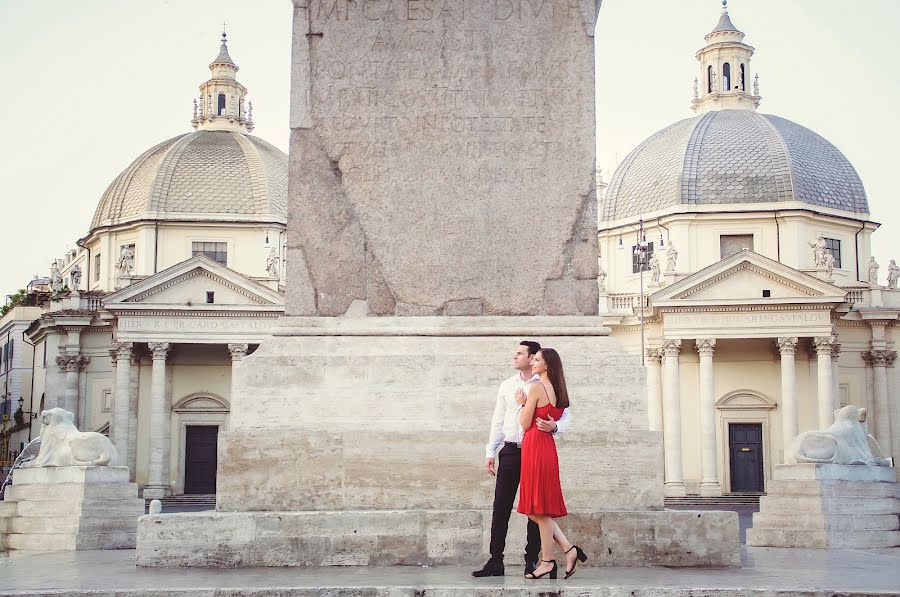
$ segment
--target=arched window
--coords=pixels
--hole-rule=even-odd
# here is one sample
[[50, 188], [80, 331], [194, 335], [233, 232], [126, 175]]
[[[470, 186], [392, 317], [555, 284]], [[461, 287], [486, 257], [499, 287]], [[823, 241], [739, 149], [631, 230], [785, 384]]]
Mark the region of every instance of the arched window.
[[221, 116], [225, 115], [226, 105], [226, 96], [223, 94], [218, 94], [218, 105], [217, 114]]
[[740, 66], [740, 85], [741, 91], [746, 91], [745, 84], [745, 64], [742, 63]]
[[729, 63], [723, 63], [723, 90], [727, 91], [731, 91], [731, 69]]
[[708, 93], [712, 93], [714, 91], [713, 86], [713, 65], [708, 66], [707, 81]]

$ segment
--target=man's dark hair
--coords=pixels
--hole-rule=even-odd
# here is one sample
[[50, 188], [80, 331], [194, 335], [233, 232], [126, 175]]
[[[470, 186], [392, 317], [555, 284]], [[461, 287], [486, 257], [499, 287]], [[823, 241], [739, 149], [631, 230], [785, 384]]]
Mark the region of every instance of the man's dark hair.
[[537, 342], [524, 340], [520, 342], [520, 345], [528, 347], [528, 352], [531, 357], [541, 350], [541, 345]]

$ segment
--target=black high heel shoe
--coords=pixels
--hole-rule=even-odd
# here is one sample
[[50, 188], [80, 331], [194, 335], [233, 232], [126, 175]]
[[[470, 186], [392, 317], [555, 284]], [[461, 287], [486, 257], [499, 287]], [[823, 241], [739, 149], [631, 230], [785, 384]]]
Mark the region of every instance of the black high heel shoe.
[[573, 575], [577, 566], [578, 562], [585, 562], [587, 559], [587, 557], [580, 547], [573, 545], [570, 549], [565, 552], [564, 551], [564, 555], [569, 553], [572, 549], [576, 549], [576, 559], [574, 564], [571, 570], [567, 569], [564, 578], [567, 579]]
[[539, 575], [536, 575], [533, 573], [525, 576], [526, 579], [533, 580], [539, 579], [544, 577], [548, 575], [550, 579], [557, 579], [558, 573], [558, 569], [557, 564], [555, 560], [540, 560], [543, 562], [552, 562], [553, 564], [552, 568], [548, 571]]

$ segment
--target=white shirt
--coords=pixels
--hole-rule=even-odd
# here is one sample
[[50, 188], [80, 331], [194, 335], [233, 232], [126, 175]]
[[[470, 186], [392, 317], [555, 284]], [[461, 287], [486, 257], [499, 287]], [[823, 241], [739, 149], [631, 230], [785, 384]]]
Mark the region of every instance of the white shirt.
[[[502, 382], [499, 387], [491, 423], [489, 439], [486, 445], [486, 458], [493, 458], [501, 444], [505, 442], [522, 443], [523, 430], [519, 422], [519, 412], [522, 406], [517, 403], [515, 398], [517, 389], [524, 389], [528, 382], [539, 378], [535, 376], [527, 381], [523, 380], [518, 373]], [[570, 409], [566, 408], [557, 424], [557, 435], [565, 432], [570, 424]]]

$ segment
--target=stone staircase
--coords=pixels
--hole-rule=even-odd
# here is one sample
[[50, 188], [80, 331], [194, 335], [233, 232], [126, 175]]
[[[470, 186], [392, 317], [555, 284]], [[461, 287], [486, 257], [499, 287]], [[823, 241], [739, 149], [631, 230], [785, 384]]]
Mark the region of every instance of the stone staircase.
[[[216, 494], [183, 494], [185, 495], [169, 496], [160, 500], [162, 504], [164, 512], [171, 509], [177, 509], [180, 507], [188, 506], [193, 508], [200, 507], [208, 507], [208, 509], [215, 509], [216, 503]], [[146, 500], [145, 507], [145, 512], [149, 512], [149, 505], [151, 500]]]
[[666, 497], [663, 504], [667, 507], [702, 506], [711, 509], [723, 508], [739, 506], [759, 506], [760, 500], [765, 494], [726, 494], [726, 495], [711, 497], [696, 496], [678, 497]]

